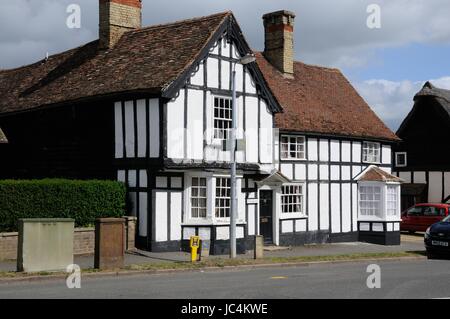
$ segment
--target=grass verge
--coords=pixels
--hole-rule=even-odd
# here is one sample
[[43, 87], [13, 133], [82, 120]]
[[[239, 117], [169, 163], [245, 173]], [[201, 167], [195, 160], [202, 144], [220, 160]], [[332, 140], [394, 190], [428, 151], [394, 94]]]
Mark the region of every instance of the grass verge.
[[154, 270], [199, 269], [213, 267], [233, 267], [238, 266], [261, 265], [280, 264], [299, 263], [322, 262], [354, 261], [368, 259], [381, 259], [392, 258], [415, 257], [425, 256], [423, 252], [394, 252], [392, 253], [367, 253], [349, 254], [320, 256], [308, 256], [286, 257], [269, 257], [261, 259], [233, 259], [213, 258], [202, 261], [196, 263], [186, 262], [154, 263], [134, 265], [127, 266], [125, 269], [130, 270]]
[[[158, 263], [136, 264], [130, 265], [115, 271], [130, 271], [185, 270], [192, 270], [206, 268], [216, 268], [259, 265], [283, 264], [302, 263], [325, 262], [354, 261], [372, 259], [405, 258], [406, 257], [419, 257], [424, 256], [424, 252], [419, 252], [412, 251], [408, 252], [376, 253], [368, 253], [346, 254], [339, 255], [317, 256], [278, 257], [268, 257], [261, 259], [237, 258], [239, 259], [212, 258], [195, 263], [187, 262], [170, 262]], [[0, 279], [36, 277], [61, 276], [67, 275], [67, 273], [61, 272], [18, 273], [16, 272], [0, 272]], [[95, 269], [83, 269], [83, 273], [94, 273], [111, 272], [109, 271], [102, 271]]]

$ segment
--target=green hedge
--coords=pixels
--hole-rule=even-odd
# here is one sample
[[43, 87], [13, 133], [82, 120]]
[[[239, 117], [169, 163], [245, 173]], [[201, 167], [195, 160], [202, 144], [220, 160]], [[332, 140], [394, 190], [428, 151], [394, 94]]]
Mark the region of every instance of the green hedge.
[[0, 232], [17, 231], [19, 218], [74, 218], [76, 227], [86, 227], [94, 224], [96, 218], [105, 217], [120, 217], [125, 214], [126, 196], [126, 189], [123, 183], [112, 181], [100, 181], [96, 180], [86, 181], [55, 179], [46, 179], [42, 180], [6, 180], [0, 181]]

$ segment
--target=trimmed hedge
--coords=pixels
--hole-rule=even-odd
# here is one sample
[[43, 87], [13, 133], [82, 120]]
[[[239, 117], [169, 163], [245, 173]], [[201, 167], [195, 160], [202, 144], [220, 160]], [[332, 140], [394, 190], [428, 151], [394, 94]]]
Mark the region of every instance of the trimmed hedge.
[[96, 218], [105, 217], [121, 217], [125, 215], [126, 201], [126, 188], [123, 183], [112, 181], [103, 181], [95, 180], [87, 181], [56, 179], [45, 179], [41, 180], [6, 180], [0, 181], [0, 232], [18, 231], [18, 220], [22, 218], [74, 218], [76, 227], [86, 227], [94, 224]]

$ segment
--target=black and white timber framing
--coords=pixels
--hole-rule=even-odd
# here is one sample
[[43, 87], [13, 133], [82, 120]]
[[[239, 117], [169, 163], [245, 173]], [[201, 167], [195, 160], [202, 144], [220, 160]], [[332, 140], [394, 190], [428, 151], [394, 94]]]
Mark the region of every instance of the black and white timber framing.
[[[245, 149], [237, 151], [238, 170], [238, 250], [242, 252], [251, 247], [251, 236], [260, 234], [259, 190], [273, 190], [273, 243], [279, 245], [348, 241], [358, 241], [358, 186], [354, 178], [371, 164], [363, 162], [362, 151], [363, 139], [335, 136], [325, 136], [289, 131], [278, 132], [274, 127], [274, 113], [281, 110], [262, 80], [258, 68], [244, 67], [237, 62], [249, 49], [240, 36], [233, 22], [220, 32], [203, 57], [178, 84], [178, 89], [169, 89], [159, 97], [115, 102], [115, 155], [119, 180], [128, 183], [131, 213], [138, 217], [138, 243], [143, 247], [156, 251], [178, 250], [184, 247], [191, 235], [198, 235], [204, 240], [211, 240], [211, 253], [223, 253], [227, 251], [229, 235], [229, 219], [215, 218], [215, 179], [229, 176], [229, 151], [224, 151], [213, 137], [213, 107], [214, 97], [231, 97], [231, 72], [236, 62], [238, 122], [238, 138], [246, 138]], [[304, 185], [304, 210], [301, 215], [282, 213], [281, 204], [282, 183], [261, 184], [261, 180], [274, 169], [278, 170], [294, 184]], [[208, 217], [200, 219], [191, 217], [191, 177], [207, 178]], [[280, 160], [279, 138], [283, 135], [300, 135], [306, 138], [306, 160]], [[375, 164], [391, 173], [391, 141], [375, 141], [380, 143], [380, 163]]]

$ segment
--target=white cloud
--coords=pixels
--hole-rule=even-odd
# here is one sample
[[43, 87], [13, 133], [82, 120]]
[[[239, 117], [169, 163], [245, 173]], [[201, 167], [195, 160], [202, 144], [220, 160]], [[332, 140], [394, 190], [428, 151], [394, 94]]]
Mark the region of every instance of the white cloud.
[[[143, 15], [144, 25], [157, 24], [227, 10], [233, 10], [244, 31], [246, 38], [254, 48], [261, 50], [263, 46], [263, 36], [262, 15], [273, 10], [286, 9], [293, 11], [297, 14], [295, 30], [296, 57], [310, 63], [343, 67], [362, 67], [374, 61], [372, 57], [376, 49], [400, 46], [412, 43], [450, 43], [450, 25], [447, 20], [450, 10], [450, 1], [446, 0], [322, 0], [304, 0], [300, 1], [284, 0], [232, 0], [222, 1], [200, 0], [143, 0]], [[0, 47], [1, 56], [0, 68], [13, 67], [39, 59], [48, 51], [52, 53], [80, 45], [97, 37], [98, 19], [98, 0], [1, 0], [0, 5]], [[82, 11], [82, 30], [69, 30], [64, 23], [67, 16], [65, 8], [71, 3], [80, 4]], [[381, 6], [382, 28], [373, 30], [367, 28], [366, 23], [367, 16], [366, 7], [375, 2]], [[27, 50], [24, 46], [27, 40], [35, 44]], [[6, 45], [8, 50], [4, 51]]]
[[[380, 79], [375, 79], [364, 81], [359, 83], [355, 83], [356, 88], [361, 95], [378, 115], [391, 129], [395, 131], [412, 108], [413, 104], [413, 99], [415, 95], [422, 87], [427, 80], [415, 82], [413, 82], [406, 80], [397, 82]], [[430, 80], [431, 83], [439, 88], [450, 89], [450, 76]]]

